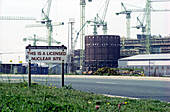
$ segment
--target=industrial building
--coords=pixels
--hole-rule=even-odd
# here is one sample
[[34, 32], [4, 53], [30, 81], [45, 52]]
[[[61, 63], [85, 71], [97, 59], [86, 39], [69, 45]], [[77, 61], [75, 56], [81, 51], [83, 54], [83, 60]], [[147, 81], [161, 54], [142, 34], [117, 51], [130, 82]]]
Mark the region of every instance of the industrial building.
[[170, 54], [142, 54], [140, 55], [135, 55], [130, 57], [122, 58], [118, 60], [118, 67], [121, 68], [139, 68], [143, 69], [146, 76], [159, 76], [170, 75]]
[[[26, 64], [0, 64], [0, 73], [9, 74], [27, 74], [28, 72], [28, 65]], [[48, 67], [40, 66], [37, 65], [39, 64], [31, 64], [31, 74], [48, 74], [49, 70], [48, 72]]]
[[85, 67], [86, 71], [93, 70], [97, 70], [97, 68], [100, 68], [105, 66], [115, 68], [118, 66], [118, 60], [120, 57], [120, 36], [116, 35], [87, 35], [89, 36], [85, 36]]
[[[135, 55], [140, 54], [146, 54], [146, 39], [144, 38], [140, 38], [142, 37], [138, 35], [138, 38], [136, 39], [131, 39], [121, 38], [120, 43], [121, 48], [120, 53], [121, 58]], [[150, 54], [161, 54], [170, 53], [170, 37], [166, 37], [162, 38], [158, 36], [152, 36], [154, 37], [150, 38]]]
[[74, 68], [75, 70], [79, 70], [80, 68], [80, 51], [82, 50], [78, 49], [76, 50], [74, 50], [74, 60], [73, 58], [74, 62]]

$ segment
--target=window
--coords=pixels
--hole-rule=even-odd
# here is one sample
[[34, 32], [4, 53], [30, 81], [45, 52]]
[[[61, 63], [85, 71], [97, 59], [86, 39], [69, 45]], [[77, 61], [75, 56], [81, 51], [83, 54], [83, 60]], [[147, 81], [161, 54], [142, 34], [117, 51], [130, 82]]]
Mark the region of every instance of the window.
[[161, 67], [162, 70], [164, 70], [164, 67]]
[[148, 67], [146, 67], [146, 70], [148, 70]]
[[159, 70], [159, 67], [157, 65], [156, 70]]

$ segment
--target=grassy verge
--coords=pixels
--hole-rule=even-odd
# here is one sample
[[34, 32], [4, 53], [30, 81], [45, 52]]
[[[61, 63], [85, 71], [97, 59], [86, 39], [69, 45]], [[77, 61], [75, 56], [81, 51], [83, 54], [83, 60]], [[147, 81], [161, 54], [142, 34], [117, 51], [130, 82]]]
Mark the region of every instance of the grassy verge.
[[31, 88], [28, 88], [26, 83], [10, 84], [4, 83], [0, 83], [0, 112], [7, 112], [11, 111], [20, 112], [29, 112], [31, 111], [36, 112], [40, 112], [45, 111], [43, 112], [55, 111], [53, 112], [68, 111], [73, 112], [77, 111], [84, 112], [82, 111], [89, 112], [97, 111], [102, 112], [114, 112], [118, 111], [125, 112], [147, 112], [151, 111], [155, 112], [170, 112], [170, 104], [166, 102], [162, 102], [155, 100], [139, 100], [123, 98], [112, 98], [101, 95], [99, 95], [92, 93], [78, 91], [74, 89], [73, 90], [71, 86], [67, 86], [62, 88], [56, 88], [55, 86], [51, 85], [50, 86], [34, 85], [33, 84]]

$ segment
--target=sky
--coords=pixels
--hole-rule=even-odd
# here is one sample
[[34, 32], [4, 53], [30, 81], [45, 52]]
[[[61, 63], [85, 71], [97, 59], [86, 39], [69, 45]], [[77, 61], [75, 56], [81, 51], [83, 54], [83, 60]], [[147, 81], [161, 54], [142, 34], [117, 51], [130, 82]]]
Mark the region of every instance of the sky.
[[[19, 61], [25, 62], [25, 46], [34, 42], [28, 41], [24, 42], [22, 38], [33, 36], [34, 33], [40, 37], [46, 37], [46, 27], [32, 28], [25, 28], [25, 25], [31, 24], [35, 24], [35, 21], [17, 20], [0, 20], [0, 60], [4, 63], [10, 63], [10, 60], [12, 60], [12, 63], [19, 63]], [[64, 22], [64, 26], [57, 26], [53, 27], [53, 38], [58, 41], [60, 41], [62, 45], [68, 46], [68, 27], [69, 18], [75, 18], [74, 31], [74, 39], [76, 36], [76, 31], [79, 31], [80, 27], [80, 0], [52, 0], [52, 3], [50, 13], [50, 19], [54, 22]], [[129, 9], [144, 8], [146, 0], [110, 0], [105, 20], [108, 24], [108, 33], [106, 34], [113, 35], [117, 35], [126, 37], [126, 15], [121, 15], [118, 16], [114, 13], [122, 11], [121, 2], [125, 4], [126, 8]], [[0, 16], [19, 16], [34, 17], [38, 20], [42, 19], [41, 18], [41, 11], [45, 4], [46, 4], [47, 0], [0, 0]], [[151, 34], [155, 35], [170, 36], [170, 12], [153, 12], [151, 18]], [[103, 11], [102, 7], [106, 0], [92, 0], [92, 2], [88, 2], [88, 0], [86, 0], [85, 15], [86, 20], [92, 20], [98, 12], [100, 17], [102, 17]], [[153, 9], [170, 9], [170, 2], [153, 2], [152, 5]], [[137, 25], [137, 17], [142, 18], [142, 13], [135, 13], [135, 12], [131, 14], [131, 27]], [[85, 35], [92, 35], [93, 31], [93, 27], [90, 25], [85, 26]], [[136, 35], [141, 33], [141, 30], [136, 30], [138, 29], [131, 28], [131, 38], [136, 38]], [[79, 41], [80, 41], [78, 38], [76, 49], [80, 49]], [[102, 34], [102, 28], [98, 28], [98, 34]], [[47, 43], [38, 42], [37, 45], [47, 45]], [[2, 53], [9, 53], [11, 52], [15, 54], [1, 54]], [[139, 6], [137, 7], [132, 7], [132, 5]], [[56, 43], [51, 45], [57, 45]]]

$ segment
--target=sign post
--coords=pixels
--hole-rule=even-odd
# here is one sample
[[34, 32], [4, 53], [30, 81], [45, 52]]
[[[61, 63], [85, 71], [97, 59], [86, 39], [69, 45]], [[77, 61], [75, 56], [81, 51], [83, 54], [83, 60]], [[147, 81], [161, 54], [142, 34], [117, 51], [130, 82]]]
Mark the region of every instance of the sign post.
[[62, 87], [64, 87], [64, 60], [62, 60]]
[[31, 87], [31, 61], [29, 59], [28, 66], [28, 87]]
[[29, 65], [28, 78], [28, 84], [30, 88], [31, 84], [31, 62], [36, 63], [62, 63], [62, 88], [64, 85], [64, 63], [66, 63], [67, 59], [67, 47], [63, 45], [61, 46], [34, 46], [28, 45], [30, 46], [26, 46], [26, 61], [27, 61]]
[[[28, 60], [28, 87], [31, 87], [31, 60]], [[28, 49], [30, 53], [31, 49], [29, 48], [30, 49]], [[29, 43], [29, 47], [31, 46]]]

